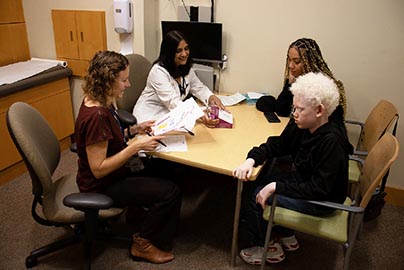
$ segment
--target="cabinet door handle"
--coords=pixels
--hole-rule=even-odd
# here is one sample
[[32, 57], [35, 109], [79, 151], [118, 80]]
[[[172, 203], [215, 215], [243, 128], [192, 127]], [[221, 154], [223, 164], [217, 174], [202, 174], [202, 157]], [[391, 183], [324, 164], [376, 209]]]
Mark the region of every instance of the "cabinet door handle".
[[74, 32], [70, 31], [70, 38], [73, 43], [73, 33]]
[[83, 32], [80, 32], [81, 36], [81, 41], [84, 42]]

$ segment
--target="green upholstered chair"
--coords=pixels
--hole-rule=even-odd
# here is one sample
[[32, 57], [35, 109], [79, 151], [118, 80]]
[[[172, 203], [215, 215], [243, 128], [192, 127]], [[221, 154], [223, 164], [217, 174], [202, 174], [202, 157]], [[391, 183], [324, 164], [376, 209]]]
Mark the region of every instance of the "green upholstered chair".
[[368, 115], [365, 122], [346, 120], [345, 123], [349, 125], [355, 125], [360, 128], [358, 140], [354, 145], [356, 145], [354, 152], [349, 162], [349, 180], [351, 184], [356, 185], [360, 177], [361, 168], [366, 158], [367, 154], [386, 131], [392, 129], [392, 134], [395, 136], [399, 116], [397, 108], [390, 102], [385, 100], [380, 100]]
[[[275, 193], [272, 205], [265, 207], [263, 216], [265, 220], [269, 220], [264, 250], [268, 249], [272, 227], [274, 225], [278, 225], [318, 237], [338, 242], [342, 244], [344, 248], [344, 270], [348, 270], [350, 257], [354, 243], [357, 238], [363, 219], [364, 211], [371, 197], [375, 190], [380, 184], [384, 176], [398, 156], [399, 148], [398, 140], [390, 133], [385, 133], [380, 140], [376, 142], [372, 149], [369, 153], [362, 169], [358, 189], [358, 197], [354, 200], [358, 203], [351, 206], [351, 199], [347, 197], [344, 204], [339, 204], [331, 202], [319, 201], [309, 201], [315, 204], [326, 206], [336, 210], [333, 214], [321, 217], [304, 214], [276, 206], [276, 199], [277, 195]], [[264, 251], [262, 261], [265, 262], [266, 254]], [[265, 263], [262, 263], [261, 269], [265, 269]]]
[[117, 217], [123, 213], [124, 209], [111, 207], [113, 203], [112, 199], [105, 195], [96, 193], [80, 193], [76, 181], [77, 171], [73, 171], [55, 179], [54, 173], [59, 164], [61, 156], [59, 141], [46, 120], [34, 107], [22, 102], [16, 102], [8, 108], [6, 119], [9, 133], [29, 172], [31, 178], [33, 198], [31, 213], [35, 221], [41, 225], [63, 227], [72, 232], [69, 236], [63, 239], [55, 241], [45, 246], [32, 251], [26, 259], [26, 267], [33, 267], [38, 263], [38, 259], [68, 246], [83, 241], [86, 245], [87, 257], [86, 268], [91, 269], [91, 244], [95, 239], [97, 233], [97, 220], [105, 220]]

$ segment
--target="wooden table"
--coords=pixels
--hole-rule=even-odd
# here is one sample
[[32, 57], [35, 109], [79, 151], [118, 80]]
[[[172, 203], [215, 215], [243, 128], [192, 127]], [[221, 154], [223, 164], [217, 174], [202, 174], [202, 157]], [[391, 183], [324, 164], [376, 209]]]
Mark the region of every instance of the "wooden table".
[[[188, 152], [157, 152], [153, 155], [168, 160], [222, 174], [232, 176], [232, 171], [244, 161], [248, 152], [252, 147], [257, 146], [266, 141], [269, 136], [275, 136], [280, 135], [289, 120], [287, 117], [280, 117], [281, 123], [268, 123], [262, 112], [258, 111], [254, 105], [241, 104], [229, 107], [227, 108], [233, 115], [233, 129], [219, 128], [211, 129], [200, 123], [197, 123], [193, 130], [196, 136], [186, 135], [186, 139], [188, 148]], [[235, 266], [237, 251], [238, 229], [243, 181], [238, 181], [237, 191], [232, 243], [231, 254], [231, 267]], [[263, 166], [254, 169], [251, 180], [255, 180]]]

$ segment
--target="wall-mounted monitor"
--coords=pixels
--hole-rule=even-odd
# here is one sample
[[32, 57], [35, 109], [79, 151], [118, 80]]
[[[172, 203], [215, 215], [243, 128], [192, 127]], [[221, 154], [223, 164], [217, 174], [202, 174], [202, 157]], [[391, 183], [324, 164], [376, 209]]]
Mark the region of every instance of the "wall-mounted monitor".
[[183, 33], [188, 40], [189, 40], [191, 52], [193, 59], [197, 61], [216, 62], [222, 62], [222, 24], [220, 23], [199, 22], [187, 21], [162, 21], [162, 32], [163, 38], [166, 33], [172, 30], [177, 30]]

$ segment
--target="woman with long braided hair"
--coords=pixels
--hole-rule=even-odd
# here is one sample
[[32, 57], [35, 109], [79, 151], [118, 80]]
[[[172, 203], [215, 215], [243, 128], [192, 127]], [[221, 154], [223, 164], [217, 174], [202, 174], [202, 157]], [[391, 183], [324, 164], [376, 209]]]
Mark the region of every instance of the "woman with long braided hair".
[[344, 87], [341, 81], [336, 79], [323, 58], [320, 48], [314, 39], [307, 38], [301, 38], [291, 43], [289, 47], [286, 58], [283, 89], [276, 100], [273, 96], [265, 96], [257, 101], [257, 108], [262, 111], [270, 111], [275, 112], [280, 116], [289, 116], [293, 100], [293, 96], [290, 90], [291, 84], [295, 82], [296, 78], [304, 74], [311, 72], [318, 73], [322, 73], [332, 79], [336, 84], [338, 88], [340, 97], [339, 101], [339, 105], [333, 116], [336, 116], [343, 119], [346, 112], [346, 99]]

